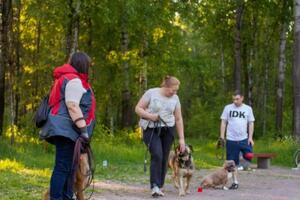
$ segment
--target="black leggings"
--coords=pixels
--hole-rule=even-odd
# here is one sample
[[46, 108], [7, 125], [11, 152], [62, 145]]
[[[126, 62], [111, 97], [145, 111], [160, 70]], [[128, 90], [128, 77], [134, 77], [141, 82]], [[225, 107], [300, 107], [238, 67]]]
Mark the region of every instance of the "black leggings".
[[[158, 135], [159, 129], [160, 128], [155, 128], [154, 131], [153, 136], [152, 134], [153, 130], [153, 128], [147, 128], [143, 133], [143, 139], [144, 143], [148, 146], [148, 145], [150, 141], [150, 146], [149, 150], [151, 155], [150, 176], [150, 185], [152, 189], [154, 186], [158, 186], [159, 188], [163, 187], [167, 170], [167, 166], [169, 153], [171, 148], [171, 146], [174, 140], [175, 131], [175, 127], [162, 127], [161, 130], [160, 135]], [[152, 138], [151, 140], [151, 134]]]

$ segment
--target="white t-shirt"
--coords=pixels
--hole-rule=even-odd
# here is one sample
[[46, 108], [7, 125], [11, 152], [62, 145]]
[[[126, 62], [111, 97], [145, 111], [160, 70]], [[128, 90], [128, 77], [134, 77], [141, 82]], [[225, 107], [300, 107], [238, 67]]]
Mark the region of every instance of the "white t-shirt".
[[[174, 126], [175, 124], [175, 119], [174, 112], [176, 108], [181, 106], [180, 103], [179, 98], [176, 94], [170, 97], [163, 96], [160, 92], [160, 88], [153, 88], [148, 90], [147, 90], [143, 96], [141, 97], [147, 102], [149, 102], [148, 107], [146, 110], [148, 112], [158, 114], [163, 121], [170, 127]], [[151, 121], [145, 120], [146, 119], [141, 119], [139, 124], [144, 130], [148, 127], [153, 128], [155, 124]], [[161, 122], [161, 126], [165, 126], [165, 124]]]
[[79, 104], [82, 97], [85, 92], [88, 92], [84, 88], [80, 79], [79, 78], [75, 78], [71, 80], [66, 84], [65, 91], [65, 102], [74, 102]]
[[255, 120], [252, 109], [251, 107], [245, 104], [242, 104], [242, 105], [238, 107], [233, 103], [226, 106], [225, 107], [221, 116], [221, 119], [227, 121], [226, 138], [229, 140], [236, 141], [240, 141], [248, 138], [248, 132], [247, 134], [248, 124], [250, 122], [254, 122]]

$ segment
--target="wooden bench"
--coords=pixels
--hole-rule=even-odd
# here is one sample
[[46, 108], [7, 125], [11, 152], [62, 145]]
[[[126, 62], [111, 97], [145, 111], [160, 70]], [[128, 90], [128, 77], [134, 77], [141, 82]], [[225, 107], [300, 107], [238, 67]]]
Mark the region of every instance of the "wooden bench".
[[270, 167], [271, 159], [272, 158], [276, 157], [276, 154], [274, 153], [254, 153], [253, 158], [257, 158], [257, 168], [262, 169], [268, 169]]

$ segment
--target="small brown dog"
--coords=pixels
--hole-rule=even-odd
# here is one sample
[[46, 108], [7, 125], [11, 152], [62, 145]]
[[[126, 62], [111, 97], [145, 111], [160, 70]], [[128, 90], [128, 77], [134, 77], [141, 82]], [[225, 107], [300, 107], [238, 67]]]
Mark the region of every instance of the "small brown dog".
[[[73, 188], [74, 188], [74, 192], [76, 193], [76, 199], [79, 200], [84, 200], [84, 196], [83, 192], [86, 187], [89, 183], [89, 179], [91, 175], [89, 174], [90, 170], [90, 168], [88, 160], [88, 155], [87, 153], [83, 153], [80, 157], [79, 168], [76, 172], [76, 176]], [[50, 200], [50, 189], [48, 189], [43, 198], [43, 200]]]
[[210, 188], [208, 187], [216, 188], [221, 185], [224, 190], [228, 190], [228, 188], [226, 186], [226, 185], [228, 181], [228, 177], [229, 173], [232, 173], [234, 177], [235, 176], [237, 175], [235, 174], [237, 170], [236, 171], [235, 162], [232, 160], [228, 160], [224, 162], [223, 168], [216, 171], [206, 176], [201, 183], [201, 186], [204, 188]]
[[188, 145], [185, 146], [185, 150], [184, 152], [180, 152], [180, 147], [178, 146], [175, 150], [175, 152], [173, 151], [170, 152], [168, 163], [169, 168], [173, 171], [173, 173], [172, 177], [175, 187], [179, 189], [179, 194], [180, 196], [184, 196], [186, 194], [190, 193], [189, 188], [194, 169], [194, 165], [192, 155], [191, 156], [192, 150], [193, 152], [192, 146]]

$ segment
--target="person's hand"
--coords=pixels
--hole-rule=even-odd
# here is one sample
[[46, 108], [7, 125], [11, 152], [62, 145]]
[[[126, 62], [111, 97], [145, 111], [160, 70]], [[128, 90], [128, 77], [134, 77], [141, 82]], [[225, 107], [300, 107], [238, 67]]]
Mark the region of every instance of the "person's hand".
[[88, 148], [89, 148], [90, 144], [90, 139], [87, 137], [83, 135], [85, 134], [80, 134], [82, 135], [79, 135], [78, 139], [81, 143], [81, 147], [80, 149], [81, 153], [86, 153]]
[[248, 145], [254, 146], [254, 142], [252, 138], [249, 138], [248, 141]]
[[89, 144], [90, 143], [90, 139], [84, 134], [81, 134], [79, 137], [81, 140], [83, 144]]
[[85, 126], [81, 128], [79, 128], [80, 130], [81, 135], [80, 133], [80, 135], [85, 138], [89, 139], [88, 130], [87, 132], [87, 127]]
[[224, 148], [225, 146], [225, 139], [220, 137], [218, 140], [217, 145], [218, 148]]
[[159, 115], [157, 114], [150, 114], [149, 119], [154, 122], [158, 121], [159, 119]]
[[90, 142], [89, 136], [87, 131], [87, 127], [86, 126], [81, 128], [80, 127], [80, 131], [81, 133], [79, 137], [80, 137], [82, 142], [84, 145], [88, 145]]
[[181, 139], [179, 139], [180, 152], [184, 152], [185, 150], [185, 142], [183, 138]]

